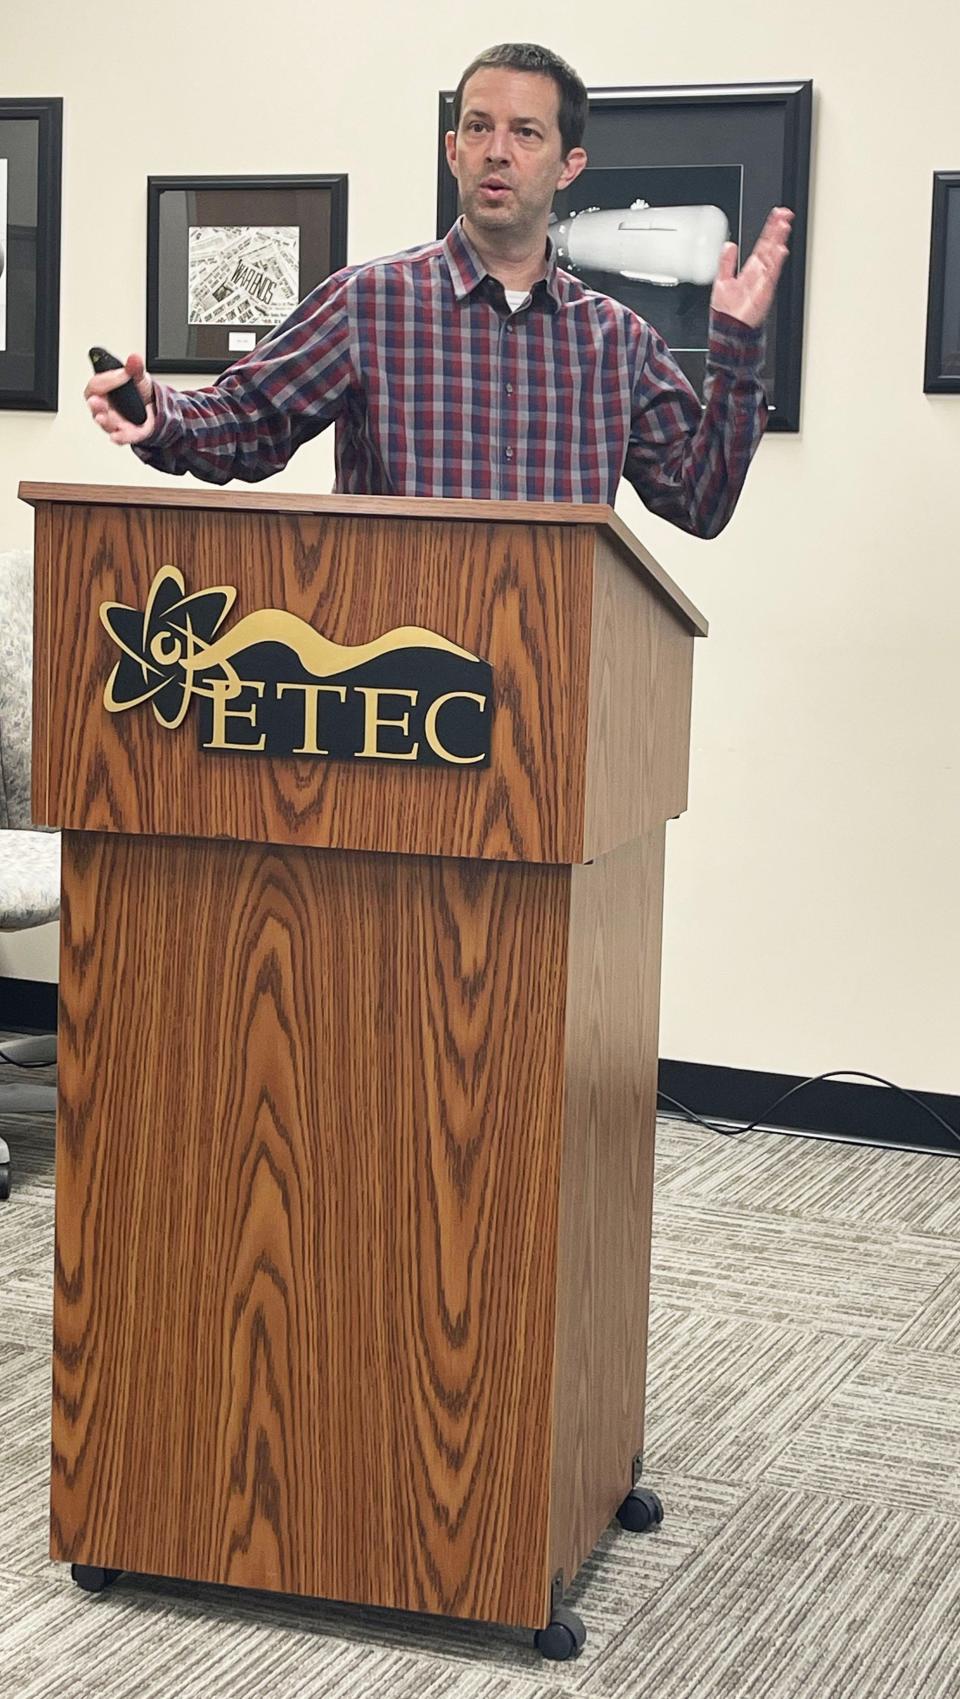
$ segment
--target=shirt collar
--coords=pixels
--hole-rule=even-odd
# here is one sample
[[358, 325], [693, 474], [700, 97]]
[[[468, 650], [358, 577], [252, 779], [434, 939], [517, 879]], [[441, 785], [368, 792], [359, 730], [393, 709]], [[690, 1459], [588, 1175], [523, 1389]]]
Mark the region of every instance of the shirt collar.
[[[456, 299], [463, 300], [474, 292], [485, 280], [488, 275], [478, 254], [464, 232], [461, 217], [454, 224], [440, 245], [450, 273]], [[547, 236], [547, 262], [544, 282], [552, 311], [561, 305], [557, 282], [557, 253], [552, 237]]]

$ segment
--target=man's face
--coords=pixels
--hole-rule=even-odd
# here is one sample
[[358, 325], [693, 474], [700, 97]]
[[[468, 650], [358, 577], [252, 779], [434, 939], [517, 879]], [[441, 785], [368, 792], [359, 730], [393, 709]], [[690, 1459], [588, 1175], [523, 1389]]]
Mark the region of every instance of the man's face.
[[459, 129], [446, 135], [447, 160], [458, 182], [466, 221], [479, 233], [491, 235], [500, 231], [531, 236], [546, 224], [556, 190], [574, 180], [586, 163], [586, 153], [577, 147], [564, 160], [558, 118], [560, 92], [552, 77], [502, 68], [484, 68], [474, 74], [465, 85]]

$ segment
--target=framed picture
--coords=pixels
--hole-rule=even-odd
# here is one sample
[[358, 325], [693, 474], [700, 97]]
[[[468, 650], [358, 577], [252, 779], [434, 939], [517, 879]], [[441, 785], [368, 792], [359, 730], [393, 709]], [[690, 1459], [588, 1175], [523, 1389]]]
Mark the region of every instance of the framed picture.
[[[766, 355], [762, 376], [770, 409], [770, 429], [799, 430], [804, 287], [813, 83], [798, 82], [591, 90], [584, 143], [590, 160], [582, 175], [556, 198], [551, 228], [562, 265], [590, 287], [622, 301], [661, 332], [698, 394], [704, 380], [710, 291], [724, 240], [737, 241], [742, 259], [749, 254], [773, 205], [789, 206], [795, 214], [790, 253], [767, 324]], [[445, 234], [457, 215], [457, 185], [446, 163], [442, 137], [453, 127], [453, 94], [440, 95], [438, 205], [438, 235]]]
[[934, 174], [924, 387], [924, 393], [960, 393], [960, 171], [952, 172], [941, 171]]
[[0, 408], [56, 411], [58, 397], [62, 113], [62, 99], [0, 99]]
[[347, 176], [341, 174], [320, 176], [240, 177], [152, 177], [148, 179], [147, 367], [156, 372], [219, 373], [282, 323], [303, 297], [346, 262]]

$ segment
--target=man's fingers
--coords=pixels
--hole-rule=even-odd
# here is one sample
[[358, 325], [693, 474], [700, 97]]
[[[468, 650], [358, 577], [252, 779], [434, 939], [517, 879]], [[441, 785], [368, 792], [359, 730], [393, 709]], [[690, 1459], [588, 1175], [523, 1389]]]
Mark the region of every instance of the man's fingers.
[[121, 415], [101, 396], [91, 396], [87, 404], [90, 412], [96, 423], [102, 428], [108, 431], [115, 429], [124, 422]]
[[790, 208], [774, 207], [765, 221], [764, 232], [779, 230], [789, 230], [794, 217], [794, 212]]
[[754, 251], [760, 257], [770, 257], [777, 250], [786, 247], [785, 239], [786, 231], [783, 227], [778, 226], [772, 229], [765, 227], [757, 241]]
[[788, 241], [793, 218], [791, 209], [774, 207], [768, 216], [754, 248], [742, 265], [738, 275], [735, 270], [736, 251], [735, 244], [727, 243], [722, 251], [712, 302], [714, 306], [753, 327], [761, 325], [773, 300], [780, 274], [788, 255]]
[[791, 231], [793, 214], [781, 209], [775, 209], [768, 219], [761, 234], [760, 242], [774, 249], [782, 248], [786, 249]]
[[788, 256], [789, 250], [783, 241], [761, 236], [740, 275], [755, 278], [762, 278], [775, 284]]
[[88, 399], [87, 405], [94, 421], [109, 437], [112, 442], [119, 446], [131, 445], [145, 440], [151, 435], [155, 425], [155, 418], [152, 407], [148, 409], [148, 418], [144, 426], [134, 426], [128, 421], [101, 396], [93, 396]]
[[[95, 374], [88, 380], [84, 390], [84, 396], [89, 411], [95, 423], [118, 446], [132, 446], [147, 441], [156, 429], [156, 418], [153, 382], [139, 354], [130, 354], [122, 367]], [[143, 425], [133, 425], [110, 401], [113, 392], [132, 380], [148, 412]]]
[[723, 245], [720, 256], [716, 277], [716, 281], [727, 281], [736, 275], [737, 249], [736, 243], [728, 242]]
[[786, 246], [792, 225], [793, 213], [789, 209], [774, 208], [768, 216], [758, 239], [755, 251], [773, 247]]
[[101, 396], [94, 396], [89, 398], [87, 404], [94, 421], [103, 429], [108, 430], [112, 429], [119, 416], [107, 403]]
[[125, 370], [129, 377], [133, 380], [144, 403], [149, 405], [153, 400], [153, 382], [146, 370], [143, 357], [138, 354], [132, 354], [126, 359]]
[[143, 358], [138, 354], [131, 354], [122, 367], [110, 371], [93, 374], [85, 386], [84, 395], [88, 399], [92, 396], [104, 396], [132, 379], [136, 385], [144, 402], [152, 401], [153, 387], [152, 381], [146, 371]]
[[789, 252], [786, 246], [779, 244], [770, 246], [762, 261], [766, 275], [774, 282], [778, 279]]
[[130, 374], [124, 367], [115, 370], [94, 374], [88, 381], [84, 390], [85, 397], [90, 397], [96, 395], [105, 395], [129, 381]]

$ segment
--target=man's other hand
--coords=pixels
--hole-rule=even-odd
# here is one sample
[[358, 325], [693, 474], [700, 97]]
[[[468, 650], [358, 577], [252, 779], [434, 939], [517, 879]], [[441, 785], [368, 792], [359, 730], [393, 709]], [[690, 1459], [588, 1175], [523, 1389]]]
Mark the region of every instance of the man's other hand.
[[[124, 368], [93, 375], [85, 387], [84, 394], [90, 412], [95, 421], [117, 446], [140, 444], [148, 440], [156, 428], [153, 381], [147, 373], [141, 356], [135, 354], [128, 356]], [[110, 393], [129, 380], [133, 380], [147, 410], [147, 420], [139, 426], [131, 424], [110, 403]]]
[[728, 315], [755, 329], [762, 324], [772, 304], [780, 274], [788, 253], [787, 244], [794, 215], [790, 209], [777, 207], [770, 212], [754, 250], [737, 274], [737, 246], [731, 242], [724, 245], [711, 296], [711, 309]]

